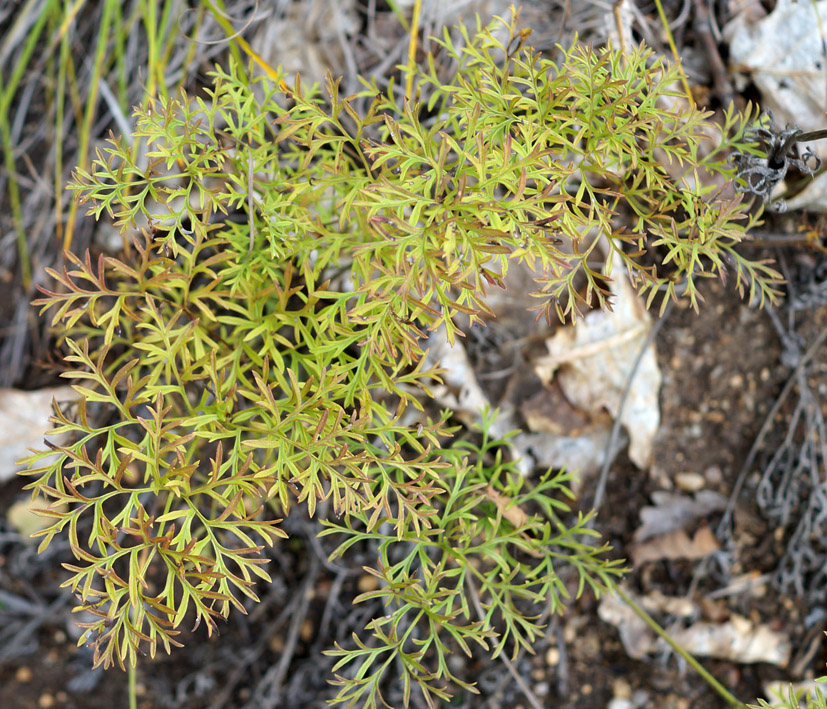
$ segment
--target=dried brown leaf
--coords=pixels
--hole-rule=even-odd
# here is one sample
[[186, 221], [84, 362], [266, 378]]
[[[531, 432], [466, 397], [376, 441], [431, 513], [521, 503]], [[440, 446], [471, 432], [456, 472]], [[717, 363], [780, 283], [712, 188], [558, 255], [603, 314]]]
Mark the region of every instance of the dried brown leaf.
[[711, 529], [707, 526], [702, 526], [691, 539], [684, 530], [674, 530], [663, 535], [658, 536], [644, 543], [632, 545], [629, 550], [634, 566], [639, 566], [649, 561], [656, 561], [666, 559], [699, 559], [719, 549], [719, 546]]

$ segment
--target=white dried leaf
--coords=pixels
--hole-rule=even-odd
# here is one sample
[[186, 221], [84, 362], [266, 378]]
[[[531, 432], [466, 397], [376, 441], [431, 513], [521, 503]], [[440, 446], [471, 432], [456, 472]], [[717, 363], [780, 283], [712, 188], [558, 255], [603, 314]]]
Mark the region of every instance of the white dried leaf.
[[[763, 688], [765, 699], [771, 703], [776, 702], [780, 700], [784, 700], [788, 697], [790, 684], [792, 684], [793, 692], [800, 702], [804, 702], [810, 698], [812, 701], [812, 706], [818, 706], [815, 702], [820, 698], [827, 697], [827, 686], [823, 681], [813, 680], [808, 680], [790, 683], [777, 680], [766, 683]], [[801, 706], [810, 707], [811, 703], [806, 703]]]
[[792, 198], [785, 200], [785, 205], [787, 210], [803, 210], [818, 211], [827, 209], [827, 173], [821, 173], [807, 183], [803, 190]]
[[[827, 105], [827, 60], [824, 56], [820, 26], [827, 25], [827, 0], [816, 3], [790, 0], [778, 0], [772, 13], [757, 22], [751, 21], [746, 13], [739, 15], [725, 28], [724, 35], [729, 41], [730, 68], [749, 76], [762, 94], [762, 105], [772, 111], [777, 126], [783, 126], [788, 122], [794, 122], [804, 131], [824, 128]], [[827, 141], [812, 143], [813, 148], [823, 158], [827, 157]]]
[[[477, 381], [472, 365], [462, 344], [456, 339], [453, 345], [448, 342], [445, 327], [441, 326], [430, 335], [426, 344], [425, 368], [438, 367], [443, 370], [440, 376], [445, 384], [430, 387], [436, 402], [442, 407], [451, 409], [458, 418], [467, 424], [480, 421], [482, 410], [492, 409], [490, 400]], [[517, 428], [510, 412], [505, 411], [496, 415], [491, 424], [491, 434], [495, 437], [501, 437]], [[529, 475], [535, 463], [531, 456], [511, 442], [509, 448], [513, 459], [517, 461], [517, 470], [524, 475]]]
[[[671, 631], [673, 639], [691, 654], [702, 657], [712, 657], [740, 663], [751, 663], [764, 662], [784, 667], [788, 664], [791, 652], [791, 643], [787, 634], [773, 630], [764, 624], [757, 625], [742, 616], [732, 615], [729, 621], [722, 623], [697, 622], [687, 628]], [[642, 659], [665, 645], [635, 612], [617, 596], [607, 594], [601, 601], [597, 612], [601, 619], [617, 628], [626, 653], [634, 659]], [[629, 590], [625, 591], [641, 605], [651, 610], [658, 610], [656, 603], [651, 603], [645, 598], [636, 598]]]
[[693, 497], [661, 491], [654, 492], [651, 497], [655, 505], [644, 507], [640, 512], [641, 527], [637, 529], [634, 535], [635, 542], [639, 544], [649, 539], [677, 530], [682, 529], [693, 523], [698, 519], [711, 513], [725, 509], [727, 502], [726, 497], [712, 490], [700, 490]]
[[728, 622], [717, 624], [701, 622], [673, 633], [673, 638], [690, 653], [697, 656], [714, 658], [749, 664], [763, 662], [783, 667], [788, 664], [792, 649], [790, 640], [787, 634], [773, 630], [766, 625], [756, 625], [742, 616], [733, 615]]
[[598, 605], [598, 616], [605, 622], [617, 628], [622, 643], [628, 655], [634, 659], [643, 659], [653, 650], [657, 642], [657, 636], [641, 618], [618, 596], [614, 594], [605, 594]]
[[[78, 395], [72, 388], [66, 386], [29, 391], [6, 388], [0, 389], [0, 482], [13, 478], [17, 472], [23, 468], [15, 463], [30, 454], [29, 448], [43, 449], [43, 440], [51, 426], [49, 419], [53, 413], [52, 400], [64, 401], [77, 399]], [[50, 436], [50, 442], [55, 443], [61, 442]]]
[[450, 408], [465, 422], [477, 420], [482, 410], [490, 406], [490, 401], [476, 379], [472, 365], [462, 344], [456, 339], [453, 345], [448, 342], [445, 327], [441, 326], [430, 335], [426, 344], [427, 352], [425, 362], [425, 369], [437, 366], [444, 371], [440, 375], [444, 383], [431, 388], [437, 402], [440, 406]]
[[[564, 468], [578, 473], [580, 478], [599, 472], [604, 463], [611, 433], [611, 423], [601, 420], [574, 436], [552, 434], [543, 432], [535, 433], [521, 433], [512, 440], [513, 446], [531, 458], [534, 464], [542, 468]], [[626, 441], [621, 436], [609, 454], [610, 460], [615, 457]]]

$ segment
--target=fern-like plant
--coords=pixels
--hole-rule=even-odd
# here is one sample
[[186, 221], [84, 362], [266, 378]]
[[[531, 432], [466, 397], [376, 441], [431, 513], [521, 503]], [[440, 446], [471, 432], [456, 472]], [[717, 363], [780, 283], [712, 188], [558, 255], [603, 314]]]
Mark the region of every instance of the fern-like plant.
[[[388, 673], [401, 672], [406, 699], [414, 688], [430, 701], [474, 684], [454, 674], [445, 658], [450, 648], [481, 647], [495, 654], [531, 647], [541, 631], [537, 610], [549, 602], [559, 611], [570, 591], [558, 576], [561, 565], [575, 569], [581, 590], [604, 591], [622, 569], [586, 541], [588, 517], [564, 521], [570, 473], [549, 472], [531, 483], [516, 473], [484, 421], [481, 444], [451, 443], [450, 413], [412, 420], [439, 374], [423, 367], [426, 335], [442, 327], [453, 343], [460, 314], [471, 324], [487, 316], [486, 291], [501, 286], [510, 263], [526, 263], [537, 272], [537, 310], [548, 317], [573, 317], [589, 303], [607, 304], [609, 269], [594, 266], [599, 234], [622, 263], [646, 297], [697, 299], [697, 279], [729, 273], [754, 296], [772, 298], [778, 277], [766, 264], [747, 260], [735, 249], [753, 222], [736, 200], [715, 199], [699, 176], [735, 177], [725, 157], [732, 148], [747, 150], [742, 135], [753, 117], [727, 113], [719, 147], [702, 157], [699, 150], [708, 115], [668, 107], [677, 71], [642, 48], [628, 54], [576, 46], [554, 63], [525, 46], [515, 18], [441, 40], [439, 53], [414, 77], [415, 101], [368, 83], [358, 96], [340, 96], [338, 82], [329, 78], [323, 91], [250, 76], [237, 65], [214, 70], [208, 98], [159, 100], [136, 110], [135, 139], [146, 149], [137, 160], [123, 138], [112, 138], [89, 171], [78, 170], [72, 187], [97, 218], [105, 214], [131, 235], [132, 246], [122, 258], [67, 255], [68, 265], [37, 304], [50, 313], [78, 400], [57, 409], [55, 432], [71, 438], [28, 458], [31, 489], [52, 499], [41, 549], [59, 534], [68, 535], [75, 558], [66, 583], [95, 617], [81, 639], [95, 645], [95, 664], [135, 665], [137, 654], [179, 644], [181, 622], [193, 616], [212, 633], [217, 619], [256, 600], [256, 583], [267, 579], [265, 548], [286, 536], [278, 523], [300, 504], [313, 516], [321, 500], [331, 503], [321, 533], [341, 540], [337, 555], [365, 539], [378, 546], [377, 589], [356, 600], [381, 597], [388, 609], [347, 646], [335, 647], [337, 700], [349, 706], [381, 706]], [[684, 168], [684, 177], [672, 177], [663, 167], [664, 158]]]

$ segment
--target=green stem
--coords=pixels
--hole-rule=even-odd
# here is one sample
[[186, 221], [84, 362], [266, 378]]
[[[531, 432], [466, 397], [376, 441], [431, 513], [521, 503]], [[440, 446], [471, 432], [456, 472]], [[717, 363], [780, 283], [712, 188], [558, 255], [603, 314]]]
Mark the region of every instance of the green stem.
[[679, 78], [686, 94], [690, 106], [693, 110], [695, 106], [694, 99], [688, 84], [686, 73], [683, 68], [683, 66], [680, 62], [680, 56], [677, 50], [673, 36], [662, 4], [662, 0], [655, 0], [656, 7], [664, 29], [669, 46], [676, 64], [680, 65], [680, 74]]
[[699, 661], [682, 647], [639, 605], [619, 586], [614, 586], [613, 590], [635, 613], [642, 620], [677, 653], [692, 667], [698, 672], [701, 676], [728, 704], [739, 709], [746, 709], [746, 706], [733, 695], [701, 665]]
[[128, 673], [128, 687], [129, 709], [137, 709], [137, 697], [136, 674], [136, 664], [129, 664]]
[[414, 99], [412, 95], [413, 80], [416, 67], [416, 54], [421, 8], [421, 0], [415, 0], [412, 13], [411, 25], [409, 35], [409, 44], [407, 65], [406, 78], [406, 87], [405, 96], [412, 104]]

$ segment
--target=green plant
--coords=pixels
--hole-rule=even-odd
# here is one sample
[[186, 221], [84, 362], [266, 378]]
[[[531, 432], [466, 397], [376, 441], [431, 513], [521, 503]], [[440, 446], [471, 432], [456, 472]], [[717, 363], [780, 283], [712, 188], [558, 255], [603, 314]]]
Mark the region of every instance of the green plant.
[[[734, 273], [737, 284], [762, 300], [774, 296], [779, 277], [767, 264], [746, 260], [735, 248], [755, 221], [735, 200], [716, 199], [700, 178], [705, 172], [731, 181], [736, 171], [725, 160], [730, 149], [748, 150], [742, 136], [753, 117], [728, 113], [719, 147], [702, 157], [699, 150], [707, 115], [662, 105], [678, 72], [641, 48], [629, 54], [575, 47], [556, 65], [526, 47], [513, 19], [462, 37], [461, 49], [445, 34], [440, 58], [457, 64], [447, 81], [437, 57], [414, 76], [415, 105], [369, 83], [358, 97], [340, 97], [336, 80], [327, 80], [325, 98], [300, 84], [249, 78], [236, 65], [216, 70], [206, 99], [161, 97], [137, 110], [135, 137], [146, 139], [148, 167], [139, 166], [122, 138], [113, 138], [90, 170], [78, 169], [72, 186], [97, 218], [105, 213], [126, 231], [147, 223], [125, 258], [75, 256], [38, 303], [51, 315], [79, 401], [56, 411], [56, 430], [73, 438], [29, 457], [30, 488], [51, 498], [41, 549], [57, 534], [67, 534], [76, 560], [67, 583], [97, 620], [87, 624], [82, 640], [95, 644], [95, 664], [134, 665], [138, 653], [177, 645], [180, 623], [192, 614], [212, 632], [217, 618], [255, 598], [256, 579], [266, 580], [264, 548], [285, 536], [278, 523], [300, 504], [313, 516], [321, 500], [331, 503], [321, 534], [342, 536], [337, 555], [364, 541], [379, 545], [378, 589], [356, 600], [382, 597], [388, 613], [370, 621], [351, 647], [335, 647], [337, 700], [351, 706], [380, 706], [387, 673], [401, 671], [406, 696], [416, 687], [430, 702], [456, 688], [474, 689], [444, 661], [449, 647], [480, 646], [495, 655], [530, 647], [541, 631], [538, 608], [560, 610], [570, 591], [558, 575], [561, 564], [576, 571], [576, 592], [605, 590], [622, 568], [604, 557], [605, 546], [588, 545], [588, 516], [569, 524], [561, 516], [571, 474], [549, 472], [532, 484], [515, 472], [485, 417], [479, 443], [453, 442], [450, 412], [407, 424], [440, 372], [423, 368], [426, 332], [442, 328], [453, 343], [459, 314], [472, 324], [486, 316], [485, 289], [500, 286], [511, 261], [525, 262], [538, 272], [537, 310], [547, 317], [573, 318], [589, 304], [608, 305], [611, 254], [617, 254], [647, 299], [686, 297], [697, 307], [697, 279]], [[663, 168], [664, 158], [685, 171], [676, 179]], [[609, 248], [600, 268], [597, 234]]]
[[[780, 700], [771, 704], [767, 700], [759, 699], [757, 705], [747, 705], [748, 709], [827, 709], [827, 697], [820, 686], [805, 690], [797, 690], [790, 684], [786, 692], [777, 691], [775, 699]], [[827, 682], [827, 677], [822, 677], [815, 681], [821, 685]]]

